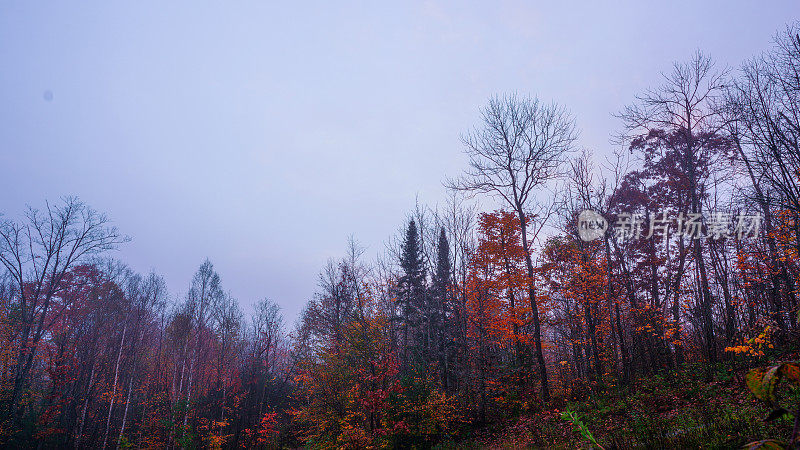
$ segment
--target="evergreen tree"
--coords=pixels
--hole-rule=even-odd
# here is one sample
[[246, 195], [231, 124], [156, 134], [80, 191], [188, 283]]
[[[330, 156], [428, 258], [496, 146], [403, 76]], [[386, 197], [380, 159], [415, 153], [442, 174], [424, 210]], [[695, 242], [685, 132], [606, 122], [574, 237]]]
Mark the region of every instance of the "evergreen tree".
[[411, 219], [406, 231], [406, 235], [401, 247], [400, 262], [402, 274], [398, 281], [398, 293], [397, 297], [400, 309], [403, 352], [403, 370], [407, 370], [411, 359], [418, 363], [422, 363], [425, 336], [423, 319], [426, 308], [425, 275], [424, 263], [422, 257], [420, 241], [416, 223]]
[[441, 228], [437, 249], [436, 269], [432, 281], [432, 290], [430, 298], [433, 305], [434, 319], [431, 323], [434, 339], [434, 347], [437, 353], [443, 388], [448, 388], [449, 359], [448, 355], [450, 350], [448, 344], [451, 330], [447, 315], [450, 313], [449, 302], [450, 275], [451, 271], [449, 245], [444, 228]]
[[[437, 255], [436, 270], [434, 275], [433, 284], [435, 294], [443, 303], [445, 300], [445, 296], [450, 283], [450, 275], [451, 269], [450, 260], [449, 245], [444, 228], [441, 229], [437, 248]], [[445, 308], [445, 304], [442, 304], [441, 308]]]

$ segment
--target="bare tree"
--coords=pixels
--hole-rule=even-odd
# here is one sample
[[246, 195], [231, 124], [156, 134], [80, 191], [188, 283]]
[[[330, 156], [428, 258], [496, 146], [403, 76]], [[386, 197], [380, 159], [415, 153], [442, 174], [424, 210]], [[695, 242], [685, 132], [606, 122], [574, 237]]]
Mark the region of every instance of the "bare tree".
[[448, 386], [453, 390], [464, 384], [468, 373], [467, 309], [466, 286], [469, 260], [476, 246], [474, 231], [476, 223], [477, 207], [473, 204], [466, 204], [462, 193], [452, 190], [452, 195], [448, 200], [443, 216], [443, 224], [451, 250], [450, 254], [451, 280], [453, 288], [447, 298], [449, 304], [447, 308], [450, 312], [449, 326], [446, 331], [451, 347], [448, 352], [449, 364], [452, 368]]
[[145, 370], [141, 365], [142, 356], [140, 348], [146, 344], [146, 332], [148, 328], [155, 320], [155, 314], [164, 308], [166, 301], [166, 284], [163, 278], [152, 271], [146, 278], [134, 273], [130, 273], [127, 278], [126, 288], [130, 310], [126, 313], [133, 321], [130, 350], [130, 363], [128, 387], [122, 420], [117, 441], [117, 448], [120, 447], [125, 431], [134, 383], [140, 384], [140, 371]]
[[[706, 182], [709, 164], [720, 149], [720, 136], [725, 124], [720, 119], [717, 107], [724, 93], [727, 72], [715, 70], [713, 61], [698, 51], [688, 63], [675, 63], [671, 72], [664, 75], [664, 84], [639, 96], [634, 104], [625, 108], [618, 116], [624, 120], [626, 132], [621, 138], [633, 146], [646, 140], [659, 140], [657, 144], [674, 153], [684, 171], [685, 194], [688, 198], [688, 213], [700, 215], [703, 198], [706, 194]], [[709, 360], [714, 363], [717, 359], [716, 345], [713, 328], [712, 305], [713, 300], [703, 253], [703, 243], [701, 239], [692, 239], [693, 255], [700, 286], [699, 306], [703, 333]]]
[[198, 381], [197, 379], [200, 375], [199, 369], [204, 348], [203, 332], [210, 328], [212, 319], [225, 299], [225, 294], [222, 288], [220, 277], [210, 260], [206, 259], [194, 274], [188, 294], [185, 307], [189, 318], [189, 338], [187, 342], [188, 347], [192, 345], [191, 338], [194, 332], [194, 350], [188, 372], [188, 383], [186, 393], [187, 407], [184, 411], [183, 425], [186, 426], [188, 418], [188, 406], [191, 402], [194, 388]]
[[[564, 108], [555, 104], [543, 104], [538, 99], [511, 94], [501, 97], [493, 97], [482, 111], [482, 126], [466, 134], [462, 140], [469, 159], [469, 168], [460, 179], [447, 181], [447, 186], [455, 190], [489, 194], [501, 198], [519, 218], [529, 284], [528, 294], [533, 316], [535, 352], [539, 367], [543, 400], [549, 401], [549, 391], [547, 371], [542, 350], [541, 328], [534, 281], [534, 268], [531, 255], [532, 243], [546, 218], [536, 213], [541, 207], [535, 196], [547, 183], [560, 175], [561, 169], [578, 136], [573, 118]], [[538, 221], [538, 227], [534, 233], [529, 233], [529, 227]]]
[[19, 346], [13, 372], [14, 380], [11, 400], [8, 413], [12, 420], [18, 417], [18, 405], [22, 392], [27, 384], [40, 340], [47, 330], [46, 318], [53, 299], [59, 295], [65, 275], [85, 258], [113, 248], [128, 239], [119, 234], [116, 228], [110, 225], [106, 216], [98, 213], [74, 197], [67, 197], [54, 207], [48, 203], [43, 211], [29, 207], [23, 220], [18, 222], [7, 220], [0, 223], [0, 261], [15, 282], [16, 306], [20, 312], [17, 324]]
[[[591, 161], [589, 152], [585, 150], [578, 156], [569, 162], [568, 182], [565, 187], [565, 198], [561, 210], [563, 231], [572, 237], [580, 250], [585, 264], [590, 246], [578, 237], [578, 227], [574, 226], [577, 215], [583, 210], [588, 209], [605, 212], [608, 198], [607, 181], [604, 179], [594, 180], [595, 169]], [[594, 362], [594, 374], [599, 383], [602, 379], [603, 369], [598, 345], [597, 330], [600, 320], [599, 306], [598, 302], [585, 302], [582, 306], [590, 344], [591, 356]], [[608, 285], [607, 291], [609, 315], [613, 310], [611, 306], [612, 290], [611, 278], [612, 272], [610, 262], [607, 258]]]
[[800, 84], [800, 25], [792, 25], [775, 37], [772, 50], [744, 64], [741, 77], [734, 82], [728, 92], [728, 107], [734, 118], [741, 151], [740, 155], [746, 165], [758, 195], [764, 201], [767, 188], [775, 193], [775, 199], [781, 207], [800, 215], [800, 185], [796, 176], [800, 166]]
[[276, 375], [278, 352], [278, 347], [285, 331], [279, 305], [266, 298], [255, 304], [255, 312], [252, 316], [253, 340], [253, 361], [256, 366], [256, 371], [262, 378], [258, 396], [258, 415], [262, 416], [269, 379]]

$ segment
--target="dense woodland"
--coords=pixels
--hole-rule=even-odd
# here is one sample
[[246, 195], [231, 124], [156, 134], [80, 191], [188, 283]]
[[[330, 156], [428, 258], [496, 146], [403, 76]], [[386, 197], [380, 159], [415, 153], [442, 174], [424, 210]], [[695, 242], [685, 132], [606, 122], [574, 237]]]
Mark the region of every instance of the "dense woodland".
[[[383, 447], [583, 445], [601, 447], [704, 445], [738, 446], [755, 439], [797, 439], [797, 396], [749, 395], [747, 370], [797, 358], [800, 266], [800, 28], [791, 26], [777, 33], [772, 47], [736, 68], [722, 68], [700, 52], [675, 65], [617, 114], [620, 126], [609, 149], [581, 149], [577, 122], [565, 107], [520, 94], [499, 95], [489, 100], [461, 141], [469, 161], [462, 174], [442, 174], [453, 195], [445, 204], [417, 207], [374, 262], [352, 237], [340, 259], [329, 261], [320, 272], [317, 293], [294, 324], [287, 323], [274, 300], [233, 299], [211, 261], [201, 262], [185, 295], [172, 298], [158, 273], [138, 274], [112, 257], [128, 239], [101, 213], [72, 197], [30, 208], [21, 217], [3, 217], [0, 238], [0, 443], [11, 446], [95, 448]], [[602, 213], [611, 226], [598, 240], [582, 241], [576, 218], [586, 208]], [[698, 238], [681, 234], [675, 225], [652, 229], [663, 214], [674, 218], [703, 214]], [[735, 218], [721, 231], [713, 212], [762, 219], [753, 236], [742, 236]], [[625, 236], [615, 227], [626, 214], [643, 218], [642, 236]], [[761, 422], [766, 407], [758, 399], [789, 404], [768, 423]], [[799, 377], [786, 364], [777, 370], [788, 386]], [[256, 303], [248, 318], [238, 302]]]

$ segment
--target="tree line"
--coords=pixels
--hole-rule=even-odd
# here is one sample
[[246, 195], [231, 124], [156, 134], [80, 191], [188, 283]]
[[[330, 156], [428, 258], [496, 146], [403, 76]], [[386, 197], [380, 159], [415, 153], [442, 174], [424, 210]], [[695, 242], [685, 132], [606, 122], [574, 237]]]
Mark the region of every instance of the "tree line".
[[[479, 123], [461, 137], [469, 163], [462, 174], [445, 181], [452, 194], [443, 206], [418, 206], [375, 262], [364, 259], [365, 250], [351, 237], [343, 258], [329, 261], [320, 273], [317, 291], [290, 330], [275, 302], [261, 299], [247, 319], [209, 260], [199, 266], [183, 299], [171, 299], [159, 274], [138, 274], [106, 254], [127, 240], [104, 216], [73, 197], [29, 211], [20, 220], [3, 220], [0, 236], [0, 444], [39, 443], [45, 446], [82, 448], [135, 447], [272, 447], [304, 445], [326, 447], [432, 446], [476, 427], [547, 408], [556, 399], [592, 395], [647, 375], [702, 362], [709, 371], [722, 360], [757, 361], [772, 348], [796, 348], [798, 340], [798, 253], [800, 246], [800, 36], [795, 24], [776, 34], [772, 47], [733, 70], [721, 68], [700, 52], [666, 72], [662, 80], [617, 114], [623, 126], [614, 138], [619, 149], [603, 160], [578, 147], [579, 129], [565, 107], [519, 94], [496, 95], [481, 111]], [[580, 212], [596, 211], [609, 225], [590, 241], [581, 236]], [[495, 211], [479, 212], [481, 199], [500, 205]], [[750, 218], [749, 236], [742, 235], [742, 217]]]

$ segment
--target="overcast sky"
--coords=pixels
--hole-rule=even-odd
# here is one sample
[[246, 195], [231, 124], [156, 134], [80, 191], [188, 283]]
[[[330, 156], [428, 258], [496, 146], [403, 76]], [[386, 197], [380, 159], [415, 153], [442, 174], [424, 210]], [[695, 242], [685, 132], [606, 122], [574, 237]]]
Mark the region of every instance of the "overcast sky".
[[798, 1], [632, 2], [460, 2], [363, 2], [95, 2], [3, 1], [0, 5], [0, 212], [17, 217], [27, 204], [37, 206], [65, 195], [76, 195], [96, 209], [107, 213], [120, 230], [134, 239], [115, 254], [140, 272], [152, 269], [165, 276], [173, 297], [183, 296], [197, 267], [209, 256], [222, 278], [223, 284], [245, 308], [266, 295], [280, 304], [291, 321], [315, 290], [317, 273], [328, 258], [342, 256], [348, 235], [355, 235], [372, 258], [399, 227], [418, 197], [430, 205], [444, 200], [443, 177], [457, 175], [465, 164], [458, 135], [478, 122], [478, 109], [495, 93], [515, 91], [562, 103], [572, 111], [582, 132], [579, 144], [598, 153], [610, 151], [609, 136], [620, 127], [612, 115], [643, 90], [659, 82], [659, 73], [701, 48], [723, 65], [734, 66], [768, 47], [775, 32], [800, 16]]

